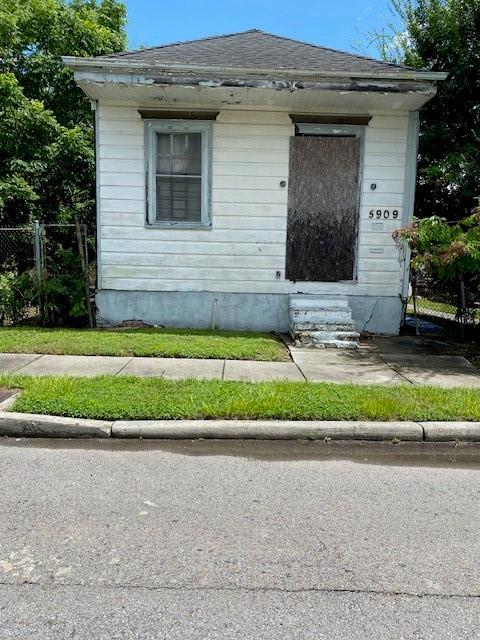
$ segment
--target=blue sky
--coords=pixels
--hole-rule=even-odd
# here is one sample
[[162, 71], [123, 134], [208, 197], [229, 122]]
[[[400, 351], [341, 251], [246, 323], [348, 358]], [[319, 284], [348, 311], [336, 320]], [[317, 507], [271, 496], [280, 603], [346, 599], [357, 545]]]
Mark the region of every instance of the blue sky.
[[[144, 45], [151, 46], [159, 44], [257, 28], [293, 38], [344, 50], [356, 52], [355, 43], [361, 40], [365, 46], [364, 32], [383, 27], [389, 19], [388, 0], [299, 0], [293, 1], [279, 0], [126, 0], [128, 15], [128, 32], [130, 49]], [[372, 48], [363, 52], [377, 58], [376, 49]]]

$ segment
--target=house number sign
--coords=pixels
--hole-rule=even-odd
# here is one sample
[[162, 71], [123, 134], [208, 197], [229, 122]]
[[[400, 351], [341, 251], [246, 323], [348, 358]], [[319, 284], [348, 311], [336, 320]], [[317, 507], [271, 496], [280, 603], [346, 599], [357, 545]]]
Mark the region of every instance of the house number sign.
[[393, 219], [397, 219], [399, 215], [398, 209], [392, 209], [394, 210], [386, 209], [373, 209], [369, 211], [369, 218], [382, 219], [387, 219], [391, 218]]

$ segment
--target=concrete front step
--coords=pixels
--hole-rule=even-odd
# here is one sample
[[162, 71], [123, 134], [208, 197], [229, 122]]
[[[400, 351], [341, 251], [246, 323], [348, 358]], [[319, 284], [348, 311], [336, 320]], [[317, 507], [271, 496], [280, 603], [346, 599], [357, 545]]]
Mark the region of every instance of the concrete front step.
[[343, 348], [354, 349], [358, 347], [358, 340], [359, 336], [358, 332], [348, 331], [343, 332], [339, 331], [335, 332], [317, 331], [303, 331], [299, 332], [295, 332], [292, 336], [295, 340], [295, 345], [300, 346], [320, 346]]
[[350, 312], [342, 311], [333, 311], [329, 310], [323, 311], [318, 310], [314, 312], [310, 311], [306, 312], [294, 312], [290, 314], [290, 322], [292, 323], [313, 321], [326, 323], [330, 322], [341, 323], [349, 323], [353, 322], [352, 317]]
[[352, 318], [351, 310], [346, 299], [327, 298], [320, 296], [304, 295], [290, 296], [290, 333], [298, 346], [313, 347], [319, 347], [326, 346], [352, 349], [357, 347], [359, 335], [356, 330], [356, 326]]
[[355, 331], [302, 331], [300, 335], [307, 337], [311, 337], [312, 339], [339, 340], [353, 340], [358, 339], [360, 334]]
[[310, 313], [301, 313], [290, 316], [290, 326], [297, 326], [310, 323], [328, 325], [350, 325], [354, 324], [351, 314], [347, 313], [314, 313], [308, 312]]
[[317, 309], [336, 308], [349, 309], [348, 300], [340, 298], [327, 298], [319, 296], [304, 294], [290, 295], [290, 309]]
[[318, 322], [296, 322], [291, 324], [290, 331], [321, 331], [332, 332], [339, 331], [356, 332], [356, 326], [354, 322], [338, 324], [334, 322]]
[[300, 334], [299, 334], [295, 341], [294, 345], [299, 348], [313, 348], [317, 349], [328, 348], [344, 349], [353, 350], [358, 348], [358, 341], [336, 340], [323, 340], [320, 342], [316, 340], [308, 339]]

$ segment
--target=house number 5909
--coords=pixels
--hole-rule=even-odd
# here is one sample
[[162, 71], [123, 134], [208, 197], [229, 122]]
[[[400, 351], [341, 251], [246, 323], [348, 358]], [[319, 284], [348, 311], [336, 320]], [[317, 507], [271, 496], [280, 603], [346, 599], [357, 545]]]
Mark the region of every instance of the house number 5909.
[[392, 218], [397, 219], [399, 214], [399, 210], [395, 209], [391, 211], [388, 209], [383, 210], [379, 209], [375, 210], [373, 209], [369, 211], [369, 218], [384, 219]]

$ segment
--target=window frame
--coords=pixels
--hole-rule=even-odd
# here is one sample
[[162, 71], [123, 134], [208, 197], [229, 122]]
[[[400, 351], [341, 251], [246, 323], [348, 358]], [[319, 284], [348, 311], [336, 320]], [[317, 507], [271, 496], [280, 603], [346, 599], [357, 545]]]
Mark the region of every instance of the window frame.
[[[147, 179], [146, 183], [147, 223], [149, 227], [174, 228], [203, 229], [211, 228], [212, 224], [211, 207], [211, 178], [212, 148], [212, 122], [193, 120], [155, 120], [145, 120], [145, 142]], [[156, 212], [157, 133], [200, 133], [202, 158], [201, 163], [201, 219], [197, 222], [192, 221], [156, 220]]]

